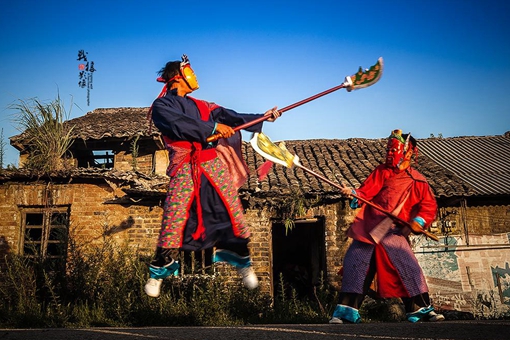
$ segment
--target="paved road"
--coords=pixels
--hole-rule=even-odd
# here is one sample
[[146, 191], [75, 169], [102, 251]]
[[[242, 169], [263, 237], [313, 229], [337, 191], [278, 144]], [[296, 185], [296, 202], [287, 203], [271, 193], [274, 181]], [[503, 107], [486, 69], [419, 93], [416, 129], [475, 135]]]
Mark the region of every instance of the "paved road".
[[37, 329], [29, 330], [7, 329], [0, 329], [0, 340], [9, 340], [120, 340], [143, 339], [148, 340], [170, 339], [177, 340], [263, 340], [268, 339], [297, 340], [327, 340], [331, 339], [340, 340], [360, 340], [369, 339], [392, 340], [402, 339], [409, 340], [510, 340], [510, 321], [471, 321], [448, 321], [437, 323], [380, 323], [329, 325], [263, 325], [228, 327], [162, 327], [140, 328], [98, 328], [76, 329]]

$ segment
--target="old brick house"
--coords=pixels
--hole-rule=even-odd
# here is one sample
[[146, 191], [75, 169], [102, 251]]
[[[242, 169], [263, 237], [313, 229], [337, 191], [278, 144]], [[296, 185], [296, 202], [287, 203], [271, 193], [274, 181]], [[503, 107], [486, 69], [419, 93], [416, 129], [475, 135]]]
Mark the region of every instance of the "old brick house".
[[[0, 242], [2, 251], [25, 253], [34, 246], [49, 256], [59, 256], [58, 232], [67, 233], [71, 224], [76, 237], [99, 238], [106, 233], [120, 242], [124, 241], [141, 250], [151, 254], [158, 234], [167, 179], [164, 174], [168, 160], [160, 134], [154, 126], [149, 134], [145, 108], [120, 108], [116, 109], [98, 109], [66, 123], [74, 126], [75, 140], [70, 151], [75, 169], [36, 178], [25, 170], [0, 172], [0, 188], [3, 198], [0, 204]], [[413, 246], [428, 278], [434, 300], [444, 308], [475, 312], [480, 308], [486, 313], [505, 312], [510, 305], [510, 180], [510, 137], [508, 133], [503, 136], [440, 138], [420, 139], [420, 155], [417, 167], [428, 179], [436, 195], [441, 209], [433, 230], [440, 238], [439, 244], [421, 236], [412, 238]], [[261, 281], [261, 289], [272, 294], [281, 275], [300, 292], [305, 294], [322, 276], [335, 287], [341, 279], [338, 274], [348, 242], [344, 233], [355, 213], [347, 205], [336, 189], [301, 170], [274, 166], [266, 179], [260, 181], [253, 175], [240, 190], [247, 220], [252, 230], [251, 245], [255, 269]], [[386, 139], [355, 139], [342, 140], [306, 140], [285, 142], [289, 151], [299, 156], [303, 165], [330, 179], [357, 187], [384, 157]], [[261, 165], [264, 160], [245, 143], [243, 151], [251, 171]], [[20, 165], [27, 159], [22, 136], [14, 136], [10, 143], [20, 151]], [[204, 255], [204, 265], [209, 259]]]

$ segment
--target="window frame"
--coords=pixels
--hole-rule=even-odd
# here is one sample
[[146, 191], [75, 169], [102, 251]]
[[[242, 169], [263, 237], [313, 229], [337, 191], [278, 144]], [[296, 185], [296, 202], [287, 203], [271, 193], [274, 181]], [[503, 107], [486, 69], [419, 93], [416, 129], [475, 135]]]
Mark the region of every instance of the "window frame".
[[[28, 206], [20, 208], [21, 220], [21, 228], [19, 253], [24, 256], [33, 259], [40, 257], [47, 259], [56, 259], [54, 260], [66, 259], [69, 234], [70, 205], [64, 205], [62, 206], [55, 206], [50, 208], [38, 206]], [[40, 220], [41, 224], [29, 224], [32, 218], [35, 220]], [[30, 245], [33, 245], [33, 252], [26, 251]], [[38, 237], [34, 240], [29, 239], [30, 234]], [[38, 230], [32, 234], [30, 230]], [[65, 219], [60, 219], [63, 214]], [[60, 248], [60, 253], [57, 252]]]

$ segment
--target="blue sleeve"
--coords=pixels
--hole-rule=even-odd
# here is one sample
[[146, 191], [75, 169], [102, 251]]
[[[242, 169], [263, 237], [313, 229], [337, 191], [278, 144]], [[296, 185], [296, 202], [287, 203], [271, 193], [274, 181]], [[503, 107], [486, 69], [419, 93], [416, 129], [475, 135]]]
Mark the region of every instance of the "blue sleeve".
[[[211, 115], [214, 121], [227, 125], [234, 128], [234, 127], [242, 125], [263, 116], [263, 114], [259, 114], [237, 113], [236, 111], [222, 107], [218, 107], [211, 111]], [[246, 131], [253, 132], [261, 132], [263, 124], [262, 122], [256, 124], [245, 129]]]
[[[204, 121], [200, 119], [198, 111], [195, 115], [189, 113], [190, 107], [185, 107], [179, 102], [166, 98], [159, 98], [154, 101], [152, 108], [152, 118], [155, 125], [160, 131], [164, 135], [174, 140], [183, 140], [203, 142], [210, 136], [215, 128], [215, 122], [211, 121]], [[184, 110], [188, 111], [186, 114]]]

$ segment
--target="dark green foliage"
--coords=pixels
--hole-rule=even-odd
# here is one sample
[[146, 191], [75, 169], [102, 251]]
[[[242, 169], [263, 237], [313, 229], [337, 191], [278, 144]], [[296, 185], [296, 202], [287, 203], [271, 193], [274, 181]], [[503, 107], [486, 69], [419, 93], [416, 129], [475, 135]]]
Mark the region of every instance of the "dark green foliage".
[[55, 266], [55, 261], [47, 261], [40, 255], [30, 259], [12, 254], [5, 258], [6, 270], [0, 273], [0, 327], [28, 328], [55, 327], [132, 326], [223, 326], [268, 323], [325, 323], [334, 306], [331, 302], [333, 297], [324, 285], [317, 288], [316, 299], [299, 299], [291, 292], [281, 295], [290, 297], [272, 299], [258, 289], [251, 291], [244, 288], [240, 282], [232, 282], [218, 271], [211, 275], [186, 275], [182, 277], [171, 277], [164, 280], [161, 297], [154, 299], [145, 295], [143, 288], [148, 276], [147, 265], [149, 258], [126, 246], [120, 246], [107, 236], [95, 244], [77, 245], [70, 236], [66, 266]]

